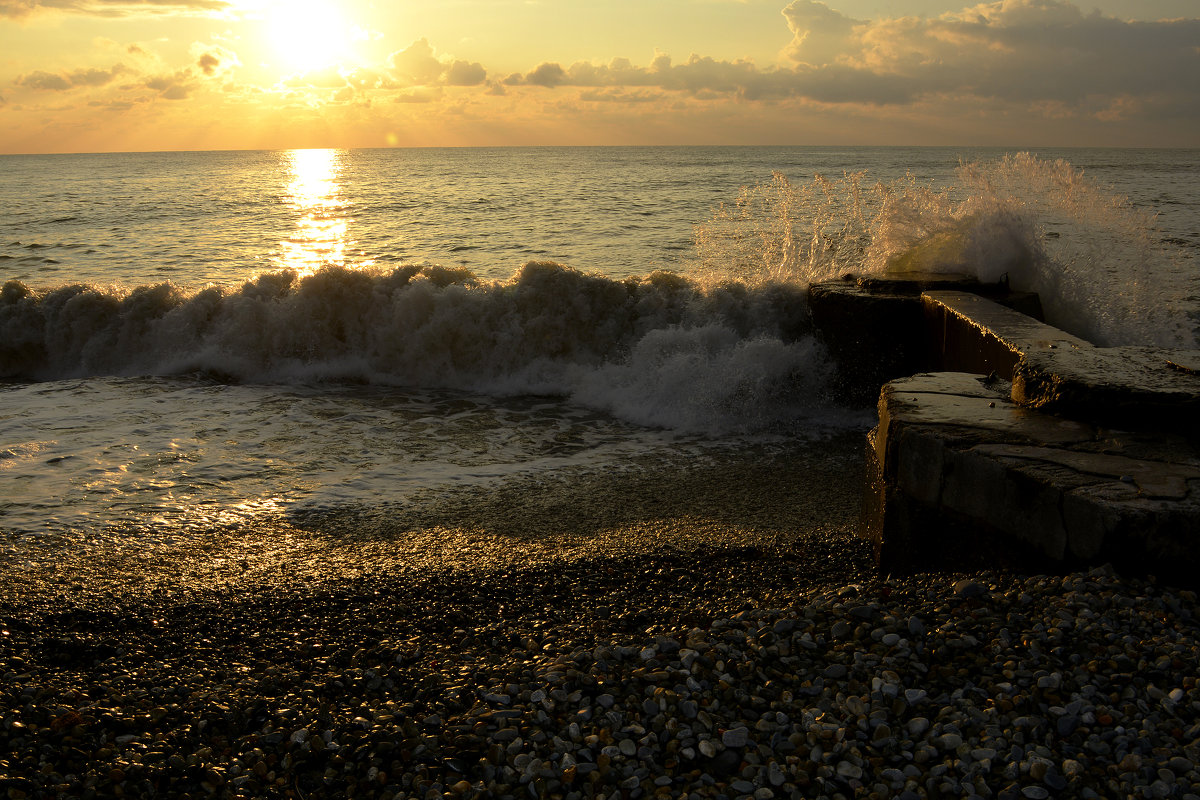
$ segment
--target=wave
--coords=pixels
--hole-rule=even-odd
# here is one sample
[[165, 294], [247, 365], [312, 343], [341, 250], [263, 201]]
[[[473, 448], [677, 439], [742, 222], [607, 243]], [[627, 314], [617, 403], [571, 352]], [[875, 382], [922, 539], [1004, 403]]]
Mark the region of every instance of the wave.
[[468, 269], [411, 265], [388, 271], [327, 267], [305, 277], [290, 271], [263, 274], [237, 288], [212, 287], [191, 293], [170, 283], [132, 289], [76, 285], [38, 292], [13, 280], [0, 289], [0, 374], [11, 379], [49, 380], [100, 375], [202, 375], [222, 381], [254, 383], [364, 382], [397, 386], [460, 389], [494, 394], [560, 394], [636, 423], [693, 431], [761, 430], [821, 405], [833, 370], [811, 334], [804, 291], [793, 285], [749, 286], [733, 283], [707, 288], [672, 272], [620, 280], [586, 274], [549, 262], [530, 262], [505, 282], [480, 282]]
[[695, 431], [763, 430], [826, 407], [834, 368], [811, 333], [805, 293], [810, 282], [852, 274], [960, 272], [1038, 292], [1051, 323], [1104, 345], [1131, 344], [1196, 347], [1199, 314], [1194, 273], [1156, 233], [1154, 218], [1098, 187], [1069, 165], [1018, 154], [992, 164], [961, 164], [955, 186], [937, 186], [912, 179], [872, 184], [860, 173], [795, 185], [782, 176], [747, 189], [698, 228], [687, 274], [660, 272], [626, 280], [579, 272], [551, 262], [531, 261], [506, 281], [482, 281], [467, 269], [432, 265], [358, 269], [330, 265], [305, 276], [292, 271], [265, 273], [242, 285], [188, 290], [170, 283], [128, 289], [80, 284], [39, 291], [13, 280], [0, 289], [0, 376], [20, 380], [49, 380], [97, 375], [202, 375], [222, 381], [252, 383], [342, 381], [505, 394], [561, 395], [640, 424]]
[[1039, 293], [1048, 322], [1102, 345], [1151, 345], [1189, 348], [1200, 344], [1200, 286], [1196, 282], [1195, 255], [1158, 229], [1154, 215], [1091, 180], [1064, 160], [1047, 161], [1023, 152], [990, 163], [960, 163], [953, 185], [933, 185], [908, 176], [897, 181], [870, 183], [865, 173], [850, 173], [836, 179], [818, 175], [807, 184], [795, 184], [779, 173], [771, 182], [745, 188], [733, 203], [720, 206], [696, 234], [695, 272], [702, 278], [719, 281], [734, 277], [751, 285], [767, 282], [809, 283], [847, 274], [870, 275], [925, 272], [966, 274], [991, 283], [1005, 278], [1015, 288]]

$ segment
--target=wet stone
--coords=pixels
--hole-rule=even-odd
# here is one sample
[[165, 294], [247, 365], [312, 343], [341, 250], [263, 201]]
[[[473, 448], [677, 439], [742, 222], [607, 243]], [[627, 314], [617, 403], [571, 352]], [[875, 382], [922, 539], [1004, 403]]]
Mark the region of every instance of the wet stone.
[[745, 747], [749, 739], [747, 727], [738, 727], [725, 731], [722, 735], [722, 743], [729, 748], [740, 748]]
[[[507, 567], [502, 574], [340, 578], [334, 585], [307, 584], [281, 599], [275, 590], [129, 601], [102, 597], [92, 609], [64, 609], [62, 599], [11, 598], [0, 617], [0, 774], [10, 778], [21, 758], [50, 770], [20, 772], [27, 797], [76, 796], [83, 789], [59, 789], [86, 764], [101, 781], [119, 773], [125, 796], [145, 795], [149, 771], [159, 796], [450, 797], [692, 797], [972, 797], [1096, 796], [1185, 797], [1193, 786], [1200, 733], [1196, 596], [1170, 585], [1101, 571], [1052, 576], [994, 572], [879, 579], [867, 571], [802, 585], [786, 555], [702, 558], [690, 551], [616, 569], [613, 558], [578, 568]], [[130, 652], [64, 671], [47, 639], [119, 638]], [[958, 597], [953, 587], [964, 578], [988, 587], [987, 603]], [[664, 575], [643, 592], [630, 579]], [[1059, 734], [1064, 719], [1078, 720], [1070, 734]], [[868, 620], [853, 611], [866, 606], [877, 612]], [[829, 636], [843, 622], [845, 639]], [[115, 794], [97, 783], [96, 797]]]

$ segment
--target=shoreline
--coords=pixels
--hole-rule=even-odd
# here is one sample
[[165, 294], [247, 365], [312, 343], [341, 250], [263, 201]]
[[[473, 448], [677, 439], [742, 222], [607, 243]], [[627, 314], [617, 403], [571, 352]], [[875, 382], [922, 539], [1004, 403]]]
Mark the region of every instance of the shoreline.
[[0, 785], [10, 797], [658, 797], [1071, 797], [1200, 796], [1200, 693], [1193, 670], [1200, 659], [1196, 594], [1103, 569], [1052, 578], [1004, 572], [930, 573], [888, 579], [874, 574], [868, 545], [854, 534], [855, 454], [814, 447], [810, 486], [797, 488], [784, 464], [763, 459], [730, 474], [719, 463], [684, 471], [566, 481], [540, 490], [465, 494], [416, 513], [317, 519], [299, 525], [229, 530], [166, 565], [127, 550], [41, 565], [0, 591]]

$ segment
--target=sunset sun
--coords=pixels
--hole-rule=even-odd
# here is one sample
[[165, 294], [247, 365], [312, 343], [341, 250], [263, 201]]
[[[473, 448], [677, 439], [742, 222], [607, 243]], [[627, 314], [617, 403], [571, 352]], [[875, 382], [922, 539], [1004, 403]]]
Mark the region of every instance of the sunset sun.
[[355, 44], [359, 37], [355, 27], [334, 3], [323, 0], [298, 0], [297, 2], [279, 3], [272, 7], [266, 18], [266, 34], [272, 51], [280, 66], [291, 70], [308, 72], [323, 69], [353, 60]]

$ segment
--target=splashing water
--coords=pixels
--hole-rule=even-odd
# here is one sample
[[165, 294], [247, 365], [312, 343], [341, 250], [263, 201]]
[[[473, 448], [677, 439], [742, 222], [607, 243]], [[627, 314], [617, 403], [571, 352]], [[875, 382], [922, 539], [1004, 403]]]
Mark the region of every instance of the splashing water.
[[1049, 322], [1104, 346], [1131, 344], [1194, 348], [1200, 340], [1200, 305], [1193, 285], [1195, 270], [1188, 253], [1163, 241], [1154, 215], [1105, 189], [1063, 160], [1047, 161], [1023, 152], [988, 163], [961, 163], [953, 185], [934, 186], [911, 177], [869, 185], [865, 173], [850, 173], [837, 180], [818, 175], [806, 184], [796, 185], [777, 172], [769, 183], [744, 188], [734, 203], [718, 206], [709, 222], [696, 228], [694, 273], [705, 286], [736, 280], [756, 286], [779, 282], [802, 286], [848, 274], [961, 273], [990, 283], [1006, 278], [1014, 288], [1038, 292]]

